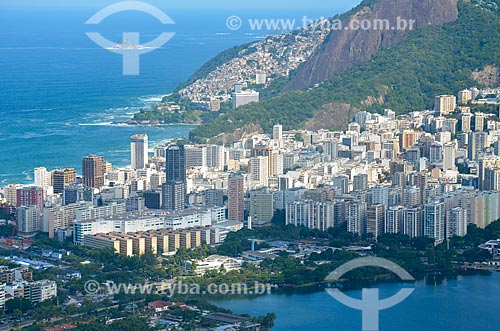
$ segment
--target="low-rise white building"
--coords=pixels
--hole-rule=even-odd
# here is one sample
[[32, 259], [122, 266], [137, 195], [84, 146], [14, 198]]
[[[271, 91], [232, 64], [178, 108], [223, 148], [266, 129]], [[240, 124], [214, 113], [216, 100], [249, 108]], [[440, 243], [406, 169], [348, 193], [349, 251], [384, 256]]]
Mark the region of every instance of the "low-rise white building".
[[213, 255], [208, 257], [201, 261], [195, 261], [195, 267], [194, 271], [198, 274], [205, 274], [209, 270], [215, 270], [220, 271], [218, 270], [224, 269], [225, 271], [238, 270], [242, 267], [243, 260], [229, 257], [216, 255]]

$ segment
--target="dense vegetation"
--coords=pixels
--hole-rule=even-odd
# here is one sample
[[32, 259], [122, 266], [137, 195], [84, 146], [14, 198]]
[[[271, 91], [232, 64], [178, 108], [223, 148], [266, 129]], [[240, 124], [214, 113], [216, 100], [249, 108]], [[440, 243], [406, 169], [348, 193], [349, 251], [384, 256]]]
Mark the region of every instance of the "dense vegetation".
[[472, 3], [478, 5], [482, 6], [484, 8], [493, 12], [495, 12], [500, 13], [500, 0], [472, 0]]
[[[297, 241], [313, 242], [319, 245], [327, 245], [331, 247], [343, 247], [353, 245], [373, 245], [373, 253], [380, 257], [392, 260], [407, 270], [417, 279], [427, 278], [430, 282], [438, 282], [467, 272], [456, 267], [455, 263], [474, 262], [483, 262], [491, 259], [491, 255], [488, 251], [477, 248], [479, 244], [495, 238], [500, 238], [500, 221], [492, 223], [485, 229], [480, 229], [473, 225], [469, 225], [467, 237], [455, 237], [450, 240], [449, 247], [447, 243], [435, 246], [433, 240], [425, 237], [413, 238], [398, 234], [388, 234], [380, 236], [376, 242], [369, 238], [361, 238], [346, 231], [345, 227], [333, 228], [326, 232], [300, 227], [286, 226], [276, 218], [275, 223], [269, 227], [250, 230], [246, 229], [229, 234], [224, 243], [216, 248], [203, 248], [191, 251], [179, 251], [175, 258], [176, 262], [170, 265], [167, 269], [173, 270], [181, 261], [201, 259], [211, 254], [218, 254], [230, 256], [237, 256], [242, 252], [250, 249], [250, 239]], [[305, 286], [322, 283], [326, 276], [337, 267], [350, 260], [356, 258], [357, 254], [341, 250], [328, 249], [320, 254], [312, 253], [303, 261], [289, 256], [283, 251], [275, 260], [265, 259], [259, 267], [245, 262], [241, 270], [228, 272], [213, 270], [198, 278], [185, 273], [186, 281], [198, 284], [203, 288], [212, 283], [246, 283], [250, 285], [257, 281], [261, 283], [268, 283], [289, 286]], [[393, 279], [393, 275], [385, 271], [371, 268], [348, 274], [350, 283], [342, 285], [356, 287], [371, 282]], [[256, 248], [266, 248], [265, 243]], [[182, 276], [182, 272], [177, 271], [176, 276]]]
[[[271, 131], [273, 125], [279, 122], [287, 129], [299, 128], [320, 109], [325, 105], [332, 103], [348, 103], [357, 108], [375, 112], [386, 108], [390, 108], [400, 113], [432, 107], [434, 95], [455, 93], [463, 88], [478, 85], [472, 78], [472, 71], [483, 69], [487, 65], [500, 65], [500, 43], [500, 16], [482, 8], [469, 4], [459, 3], [460, 16], [457, 21], [440, 26], [433, 26], [412, 32], [399, 44], [382, 50], [368, 62], [354, 67], [330, 81], [325, 82], [316, 88], [305, 91], [288, 92], [256, 104], [247, 105], [231, 111], [206, 125], [200, 126], [192, 132], [191, 139], [199, 142], [226, 132], [231, 132], [248, 124], [260, 124], [266, 133]], [[379, 98], [381, 95], [384, 100], [383, 104], [376, 103], [368, 105], [364, 102], [369, 97]]]
[[140, 112], [134, 115], [134, 120], [139, 121], [159, 122], [163, 124], [175, 124], [179, 123], [190, 124], [197, 124], [201, 122], [201, 117], [200, 119], [201, 112], [197, 111], [182, 111], [166, 112], [155, 110], [147, 110], [141, 109]]

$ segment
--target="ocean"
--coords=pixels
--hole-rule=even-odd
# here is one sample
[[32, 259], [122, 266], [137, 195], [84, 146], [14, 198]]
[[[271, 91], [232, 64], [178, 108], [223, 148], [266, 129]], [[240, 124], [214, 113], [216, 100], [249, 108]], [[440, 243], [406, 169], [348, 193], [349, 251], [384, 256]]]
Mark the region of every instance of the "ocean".
[[[0, 186], [11, 183], [30, 183], [33, 179], [33, 169], [41, 165], [50, 169], [60, 167], [74, 167], [80, 170], [82, 156], [92, 153], [102, 155], [116, 166], [129, 165], [129, 136], [136, 133], [147, 133], [153, 145], [176, 138], [187, 136], [192, 127], [179, 125], [152, 127], [136, 127], [113, 125], [112, 122], [130, 118], [142, 107], [149, 107], [184, 81], [207, 61], [225, 49], [261, 38], [270, 31], [252, 31], [246, 24], [237, 32], [227, 28], [226, 21], [229, 16], [240, 15], [244, 21], [248, 18], [293, 18], [299, 20], [304, 16], [315, 18], [336, 14], [338, 10], [310, 10], [250, 12], [186, 10], [162, 8], [177, 24], [164, 27], [154, 18], [142, 13], [128, 12], [120, 13], [106, 19], [98, 27], [83, 24], [101, 8], [73, 9], [67, 6], [60, 9], [36, 7], [30, 9], [0, 6]], [[158, 50], [141, 56], [141, 74], [137, 76], [122, 76], [122, 55], [114, 54], [94, 44], [84, 33], [96, 31], [118, 43], [122, 41], [122, 32], [139, 31], [143, 43], [155, 38], [162, 32], [175, 32], [175, 37]]]

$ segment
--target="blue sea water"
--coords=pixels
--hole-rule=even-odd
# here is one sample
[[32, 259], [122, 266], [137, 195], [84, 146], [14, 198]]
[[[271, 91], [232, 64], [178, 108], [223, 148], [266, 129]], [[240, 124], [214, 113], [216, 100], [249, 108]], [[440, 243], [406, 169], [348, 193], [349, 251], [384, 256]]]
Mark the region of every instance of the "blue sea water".
[[[490, 276], [469, 276], [455, 280], [436, 286], [432, 286], [421, 283], [417, 283], [411, 296], [395, 307], [380, 312], [379, 330], [384, 331], [433, 331], [448, 330], [459, 331], [500, 330], [500, 315], [498, 311], [498, 299], [500, 295], [500, 273], [495, 273]], [[275, 294], [253, 298], [244, 298], [215, 300], [211, 302], [239, 314], [249, 314], [253, 316], [261, 316], [273, 311], [277, 316], [274, 331], [301, 331], [305, 330], [324, 331], [351, 331], [362, 330], [361, 319], [361, 312], [342, 305], [331, 297], [326, 291], [309, 294]], [[379, 286], [380, 298], [386, 298], [395, 294], [400, 288], [411, 286], [395, 284], [386, 284]], [[361, 298], [361, 291], [349, 291], [347, 295], [356, 298]]]
[[[256, 40], [268, 32], [250, 31], [247, 25], [237, 32], [226, 28], [226, 18], [236, 14], [245, 19], [251, 17], [278, 18], [289, 17], [300, 19], [304, 15], [315, 18], [335, 14], [339, 10], [317, 10], [249, 12], [190, 10], [168, 10], [168, 6], [160, 7], [177, 23], [166, 27], [144, 13], [125, 12], [108, 18], [97, 27], [83, 24], [101, 8], [39, 7], [29, 9], [3, 6], [0, 2], [0, 186], [9, 183], [26, 183], [33, 180], [33, 167], [44, 166], [50, 169], [56, 167], [76, 167], [79, 171], [82, 156], [92, 153], [101, 155], [117, 166], [129, 165], [129, 136], [136, 133], [147, 133], [154, 144], [174, 138], [186, 136], [192, 128], [188, 126], [132, 127], [111, 125], [112, 121], [128, 119], [142, 107], [148, 107], [185, 80], [206, 61], [227, 48]], [[141, 42], [151, 41], [162, 32], [176, 32], [175, 37], [162, 48], [141, 57], [141, 76], [122, 76], [122, 57], [103, 49], [93, 43], [84, 33], [94, 31], [101, 32], [105, 37], [118, 43], [122, 41], [122, 32], [141, 32]]]

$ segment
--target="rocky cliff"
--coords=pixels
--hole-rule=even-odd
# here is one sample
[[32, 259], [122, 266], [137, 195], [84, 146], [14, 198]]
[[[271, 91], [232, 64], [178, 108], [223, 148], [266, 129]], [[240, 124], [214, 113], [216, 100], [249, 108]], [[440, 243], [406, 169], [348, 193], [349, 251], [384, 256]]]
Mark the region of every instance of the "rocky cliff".
[[[411, 23], [414, 31], [431, 25], [441, 25], [456, 20], [458, 16], [458, 0], [373, 0], [364, 2], [354, 10], [343, 17], [341, 25], [342, 29], [336, 29], [331, 32], [325, 42], [297, 72], [291, 80], [287, 88], [289, 90], [297, 90], [311, 87], [320, 82], [328, 80], [354, 66], [367, 61], [382, 48], [399, 43], [410, 30]], [[351, 29], [359, 23], [371, 25], [369, 29]], [[403, 28], [406, 23], [406, 29]]]

